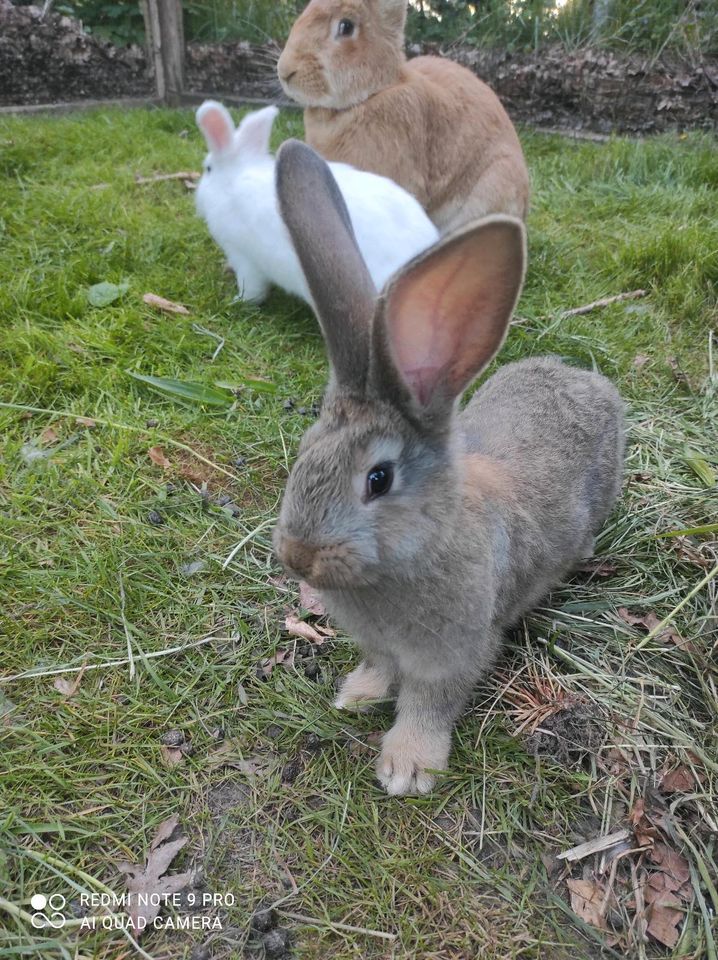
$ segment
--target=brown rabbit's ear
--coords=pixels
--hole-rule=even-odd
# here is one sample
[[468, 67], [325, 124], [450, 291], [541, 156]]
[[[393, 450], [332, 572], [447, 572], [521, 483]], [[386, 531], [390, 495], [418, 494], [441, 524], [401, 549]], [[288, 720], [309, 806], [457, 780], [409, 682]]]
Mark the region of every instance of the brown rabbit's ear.
[[369, 329], [376, 299], [376, 290], [357, 244], [346, 204], [328, 165], [316, 152], [300, 141], [288, 140], [281, 147], [277, 155], [276, 180], [280, 211], [289, 232], [308, 284], [325, 340], [334, 378], [341, 387], [357, 392], [364, 391], [368, 371]]
[[455, 400], [490, 361], [502, 344], [522, 285], [525, 266], [525, 230], [520, 220], [507, 216], [492, 216], [468, 226], [415, 259], [391, 280], [384, 293], [373, 324], [374, 349], [372, 377], [374, 389], [396, 403], [406, 401], [408, 392], [412, 407], [422, 418], [450, 414]]
[[407, 0], [377, 0], [377, 4], [380, 14], [382, 22], [393, 30], [403, 34], [407, 11]]

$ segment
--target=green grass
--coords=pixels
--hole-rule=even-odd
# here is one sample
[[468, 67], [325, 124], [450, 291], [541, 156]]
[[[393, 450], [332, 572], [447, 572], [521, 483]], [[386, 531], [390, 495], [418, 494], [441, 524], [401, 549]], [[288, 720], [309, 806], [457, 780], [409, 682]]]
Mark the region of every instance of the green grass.
[[[597, 547], [613, 570], [606, 579], [582, 574], [556, 592], [511, 639], [500, 672], [484, 684], [458, 730], [449, 774], [430, 797], [399, 801], [384, 797], [371, 776], [376, 733], [391, 722], [388, 713], [342, 716], [330, 708], [333, 684], [356, 660], [350, 641], [342, 636], [259, 679], [257, 662], [294, 642], [283, 631], [284, 612], [297, 604], [293, 586], [282, 584], [270, 550], [271, 526], [296, 445], [322, 390], [326, 364], [315, 321], [303, 305], [277, 292], [262, 310], [233, 303], [234, 286], [180, 182], [135, 185], [135, 174], [197, 169], [203, 152], [190, 113], [102, 111], [58, 119], [0, 120], [0, 634], [0, 905], [0, 956], [125, 958], [136, 953], [120, 932], [37, 934], [19, 914], [37, 891], [74, 897], [102, 885], [123, 892], [117, 861], [142, 858], [160, 822], [177, 812], [190, 841], [172, 868], [202, 869], [208, 892], [235, 895], [210, 943], [212, 957], [243, 957], [251, 914], [260, 902], [278, 902], [300, 958], [586, 958], [600, 955], [601, 934], [582, 924], [569, 908], [565, 879], [597, 866], [597, 858], [557, 871], [556, 852], [622, 826], [639, 796], [652, 803], [663, 770], [692, 764], [702, 781], [692, 794], [670, 796], [672, 841], [694, 869], [680, 943], [673, 952], [631, 939], [630, 863], [641, 879], [646, 862], [636, 854], [623, 858], [616, 873], [618, 956], [703, 958], [714, 950], [716, 781], [716, 536], [709, 530], [683, 541], [655, 534], [715, 523], [718, 499], [686, 462], [687, 449], [717, 468], [717, 347], [708, 340], [716, 319], [718, 151], [714, 140], [696, 137], [596, 144], [523, 133], [534, 184], [529, 279], [501, 360], [552, 352], [599, 368], [618, 382], [628, 403], [631, 425], [624, 496]], [[232, 407], [208, 407], [159, 394], [126, 372], [240, 387]], [[535, 751], [518, 728], [529, 700], [559, 718], [582, 718], [578, 745], [554, 727], [559, 749]], [[208, 935], [153, 930], [142, 941], [145, 956], [180, 958]], [[649, 638], [617, 616], [619, 607], [669, 617], [691, 649], [680, 649], [659, 631]], [[181, 730], [194, 748], [181, 765], [166, 766], [159, 739], [170, 730]], [[648, 296], [565, 319], [562, 310], [639, 287]], [[107, 308], [89, 306], [87, 288], [100, 281], [129, 282], [127, 294]], [[188, 305], [190, 317], [161, 315], [141, 302], [147, 290]], [[61, 669], [88, 666], [72, 698], [54, 688]], [[285, 115], [277, 139], [301, 134], [298, 114]], [[161, 446], [171, 468], [158, 467], [147, 454]], [[247, 386], [247, 378], [266, 378], [269, 390]]]

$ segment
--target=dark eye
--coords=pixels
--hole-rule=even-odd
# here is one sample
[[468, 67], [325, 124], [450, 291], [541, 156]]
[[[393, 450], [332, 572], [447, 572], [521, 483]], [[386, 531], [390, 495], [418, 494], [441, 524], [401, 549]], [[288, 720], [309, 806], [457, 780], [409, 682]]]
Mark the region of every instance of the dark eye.
[[205, 166], [205, 172], [208, 173], [212, 170], [211, 166], [208, 162]]
[[367, 495], [371, 499], [384, 495], [390, 490], [393, 482], [394, 473], [392, 464], [388, 463], [383, 463], [375, 466], [367, 473]]
[[341, 19], [338, 24], [337, 29], [337, 37], [351, 37], [354, 31], [354, 23], [348, 19]]

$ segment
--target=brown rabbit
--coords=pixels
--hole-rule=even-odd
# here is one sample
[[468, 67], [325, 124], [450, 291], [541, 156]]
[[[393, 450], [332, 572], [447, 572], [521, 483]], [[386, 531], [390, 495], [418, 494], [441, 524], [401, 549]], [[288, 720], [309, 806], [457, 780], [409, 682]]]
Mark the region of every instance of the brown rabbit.
[[424, 56], [407, 61], [403, 52], [406, 0], [312, 0], [295, 23], [278, 64], [279, 78], [286, 93], [304, 107], [306, 141], [328, 160], [344, 162], [393, 179], [417, 198], [443, 234], [487, 214], [502, 213], [526, 219], [530, 184], [521, 146], [511, 121], [493, 91], [466, 68], [440, 57]]

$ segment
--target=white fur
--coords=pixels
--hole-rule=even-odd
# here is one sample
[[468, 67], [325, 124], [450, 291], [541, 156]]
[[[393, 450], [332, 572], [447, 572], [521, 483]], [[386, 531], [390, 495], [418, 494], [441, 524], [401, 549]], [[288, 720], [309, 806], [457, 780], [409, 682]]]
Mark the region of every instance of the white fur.
[[[237, 277], [240, 298], [254, 302], [263, 302], [273, 284], [312, 303], [307, 283], [278, 208], [275, 186], [275, 160], [269, 151], [269, 139], [278, 108], [271, 106], [247, 115], [235, 132], [229, 112], [219, 103], [207, 101], [197, 110], [197, 121], [210, 149], [196, 193], [197, 212], [206, 222], [213, 238], [223, 250]], [[392, 180], [339, 163], [330, 163], [330, 167], [347, 205], [358, 244], [376, 288], [380, 291], [387, 280], [408, 261], [437, 241], [438, 232], [416, 199]]]

